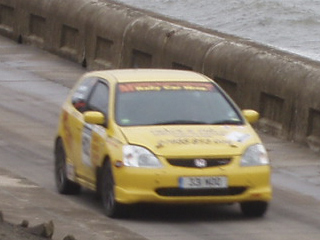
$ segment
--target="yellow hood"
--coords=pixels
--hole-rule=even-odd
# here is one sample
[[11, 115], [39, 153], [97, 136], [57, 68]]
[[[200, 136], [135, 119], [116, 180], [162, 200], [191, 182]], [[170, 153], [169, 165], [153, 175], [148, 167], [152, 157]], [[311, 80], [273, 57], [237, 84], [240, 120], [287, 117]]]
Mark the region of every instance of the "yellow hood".
[[162, 156], [204, 156], [224, 156], [227, 154], [230, 156], [242, 154], [246, 147], [252, 144], [260, 142], [260, 139], [250, 126], [212, 126], [207, 125], [203, 126], [196, 125], [192, 126], [188, 125], [181, 125], [177, 126], [157, 126], [125, 127], [121, 128], [121, 129], [129, 144], [139, 145], [151, 150], [154, 154]]

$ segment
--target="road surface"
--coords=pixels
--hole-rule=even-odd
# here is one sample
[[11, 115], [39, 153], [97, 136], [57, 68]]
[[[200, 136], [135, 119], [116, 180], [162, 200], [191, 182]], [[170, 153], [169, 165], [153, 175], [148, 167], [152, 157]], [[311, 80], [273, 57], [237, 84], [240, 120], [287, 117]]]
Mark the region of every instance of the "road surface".
[[18, 222], [26, 218], [33, 224], [54, 220], [56, 231], [53, 239], [60, 239], [71, 232], [79, 239], [139, 239], [162, 240], [213, 240], [243, 239], [250, 240], [274, 240], [297, 239], [312, 240], [320, 238], [320, 167], [319, 156], [305, 147], [269, 136], [260, 134], [267, 147], [272, 163], [273, 170], [274, 198], [265, 219], [245, 219], [241, 214], [238, 205], [227, 206], [177, 207], [138, 206], [127, 219], [117, 220], [109, 219], [103, 215], [101, 205], [90, 191], [85, 191], [79, 196], [61, 196], [56, 192], [53, 174], [53, 141], [61, 105], [74, 81], [86, 71], [78, 65], [30, 46], [20, 45], [7, 39], [0, 37], [0, 183], [0, 209], [4, 212], [5, 218], [13, 222]]

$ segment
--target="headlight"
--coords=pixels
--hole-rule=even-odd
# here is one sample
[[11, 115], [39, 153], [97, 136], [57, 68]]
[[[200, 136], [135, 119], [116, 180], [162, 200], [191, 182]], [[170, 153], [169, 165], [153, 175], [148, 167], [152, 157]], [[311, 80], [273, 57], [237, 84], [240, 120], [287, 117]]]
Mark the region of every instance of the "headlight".
[[126, 145], [124, 146], [123, 147], [123, 157], [124, 165], [127, 166], [132, 167], [153, 168], [160, 168], [163, 166], [162, 165], [157, 157], [152, 153], [148, 150], [142, 147], [131, 145]]
[[242, 157], [241, 162], [241, 166], [256, 166], [267, 165], [269, 164], [269, 160], [266, 149], [265, 148], [262, 144], [258, 144], [248, 147]]

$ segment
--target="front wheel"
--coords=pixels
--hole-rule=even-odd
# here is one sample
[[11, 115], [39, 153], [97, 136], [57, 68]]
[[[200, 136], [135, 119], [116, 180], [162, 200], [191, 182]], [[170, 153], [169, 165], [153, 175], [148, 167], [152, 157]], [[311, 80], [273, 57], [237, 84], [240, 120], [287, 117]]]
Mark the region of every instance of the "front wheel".
[[113, 218], [117, 218], [123, 216], [124, 211], [123, 210], [123, 205], [117, 202], [115, 198], [114, 185], [115, 185], [111, 167], [110, 162], [106, 162], [103, 167], [103, 170], [101, 180], [101, 196], [104, 209], [107, 216]]
[[241, 210], [244, 216], [249, 217], [260, 217], [264, 216], [268, 208], [268, 202], [258, 201], [254, 201], [256, 202], [246, 202], [240, 203]]
[[79, 193], [81, 189], [80, 185], [77, 184], [71, 181], [67, 178], [66, 161], [66, 156], [62, 141], [60, 138], [56, 143], [55, 150], [55, 166], [54, 164], [55, 170], [55, 180], [57, 188], [59, 193], [64, 194], [77, 194]]

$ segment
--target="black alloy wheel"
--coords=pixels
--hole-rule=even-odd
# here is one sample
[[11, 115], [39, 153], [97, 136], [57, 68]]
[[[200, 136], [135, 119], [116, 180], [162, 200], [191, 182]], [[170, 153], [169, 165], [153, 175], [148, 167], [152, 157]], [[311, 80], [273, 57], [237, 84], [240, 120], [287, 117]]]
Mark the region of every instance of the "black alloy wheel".
[[117, 202], [115, 198], [114, 185], [115, 185], [113, 176], [111, 166], [109, 161], [105, 162], [105, 163], [103, 167], [103, 171], [101, 179], [102, 183], [101, 184], [101, 195], [104, 209], [105, 213], [108, 217], [114, 218], [118, 218], [123, 216], [123, 205]]
[[59, 193], [64, 194], [77, 194], [79, 193], [81, 189], [80, 185], [77, 184], [71, 181], [67, 178], [66, 161], [66, 157], [65, 152], [62, 141], [60, 138], [56, 143], [55, 150], [55, 180], [57, 189]]

